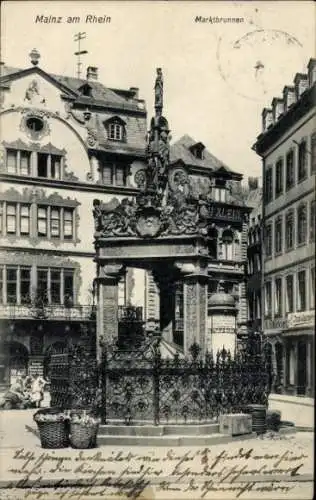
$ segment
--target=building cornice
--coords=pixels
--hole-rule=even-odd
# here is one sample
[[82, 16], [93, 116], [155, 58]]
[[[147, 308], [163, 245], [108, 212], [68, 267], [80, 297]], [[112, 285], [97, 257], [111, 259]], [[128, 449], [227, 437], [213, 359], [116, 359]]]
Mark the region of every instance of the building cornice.
[[266, 151], [270, 148], [294, 125], [311, 110], [314, 108], [316, 100], [316, 85], [314, 84], [311, 88], [307, 89], [302, 95], [299, 101], [296, 102], [285, 114], [281, 116], [277, 122], [273, 125], [264, 133], [259, 135], [256, 142], [253, 146], [253, 148], [259, 156], [265, 156]]
[[111, 194], [115, 195], [132, 196], [136, 195], [139, 191], [137, 188], [121, 186], [110, 186], [98, 184], [94, 184], [77, 181], [66, 181], [29, 177], [25, 177], [9, 174], [2, 173], [0, 176], [0, 181], [4, 181], [21, 185], [30, 185], [61, 189], [69, 189], [73, 191], [83, 191], [97, 193]]
[[288, 272], [290, 274], [294, 272], [296, 268], [302, 265], [306, 265], [306, 269], [310, 263], [314, 263], [314, 259], [313, 255], [308, 257], [302, 258], [303, 259], [293, 261], [292, 263], [288, 263], [285, 265], [275, 268], [270, 271], [265, 271], [264, 274], [264, 278], [269, 278], [268, 281], [270, 281], [274, 276], [278, 276], [281, 272], [282, 275], [287, 274], [284, 272]]
[[3, 252], [8, 252], [8, 262], [12, 264], [12, 257], [13, 253], [18, 252], [34, 256], [39, 255], [52, 255], [52, 256], [69, 258], [72, 257], [84, 257], [88, 258], [92, 260], [95, 256], [95, 252], [93, 251], [90, 252], [86, 251], [66, 249], [63, 250], [54, 248], [49, 249], [40, 247], [34, 248], [28, 248], [24, 246], [6, 246], [2, 245], [1, 248], [1, 255], [3, 255]]
[[269, 202], [268, 206], [266, 204], [265, 209], [265, 213], [263, 217], [264, 221], [266, 221], [271, 218], [296, 204], [299, 201], [311, 194], [315, 192], [314, 185], [313, 187], [301, 193], [296, 197], [286, 202], [274, 210], [270, 212], [267, 215], [267, 207], [274, 206], [272, 205], [275, 204], [275, 200], [271, 202]]

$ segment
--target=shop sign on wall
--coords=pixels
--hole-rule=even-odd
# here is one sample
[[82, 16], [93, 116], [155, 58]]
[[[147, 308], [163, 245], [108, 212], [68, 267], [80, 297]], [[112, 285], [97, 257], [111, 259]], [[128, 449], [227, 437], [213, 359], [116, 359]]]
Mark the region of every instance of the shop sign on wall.
[[287, 318], [275, 318], [271, 319], [265, 319], [264, 322], [264, 328], [265, 330], [282, 329], [286, 329], [288, 326], [288, 322]]
[[210, 217], [213, 219], [221, 220], [236, 221], [238, 222], [242, 221], [242, 213], [241, 209], [237, 208], [233, 208], [215, 203], [210, 206]]

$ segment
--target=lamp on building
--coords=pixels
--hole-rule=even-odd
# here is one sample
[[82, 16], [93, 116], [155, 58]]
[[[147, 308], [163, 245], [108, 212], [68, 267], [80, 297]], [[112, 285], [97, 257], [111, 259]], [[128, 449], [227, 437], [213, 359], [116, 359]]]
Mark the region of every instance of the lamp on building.
[[9, 329], [11, 333], [13, 333], [15, 329], [15, 324], [14, 323], [10, 323], [9, 325]]

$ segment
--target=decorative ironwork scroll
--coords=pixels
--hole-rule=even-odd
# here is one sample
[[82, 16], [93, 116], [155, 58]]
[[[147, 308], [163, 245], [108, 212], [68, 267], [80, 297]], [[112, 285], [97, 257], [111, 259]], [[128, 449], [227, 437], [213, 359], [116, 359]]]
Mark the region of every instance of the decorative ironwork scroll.
[[[162, 359], [160, 351], [160, 337], [144, 338], [143, 343], [134, 349], [120, 348], [119, 344], [102, 345], [103, 353], [101, 364], [97, 370], [94, 356], [90, 355], [83, 347], [72, 347], [68, 353], [53, 355], [51, 363], [51, 377], [52, 405], [67, 408], [89, 408], [98, 406], [104, 422], [115, 421], [128, 425], [135, 423], [152, 423], [156, 425], [166, 423], [204, 423], [216, 421], [219, 415], [225, 413], [240, 413], [248, 404], [266, 404], [270, 389], [269, 384], [270, 369], [269, 360], [263, 351], [252, 352], [248, 348], [238, 352], [234, 359], [224, 348], [215, 355], [208, 353], [202, 358], [201, 349], [195, 342], [191, 347], [189, 356], [180, 358], [177, 353], [173, 359]], [[101, 394], [99, 401], [97, 397], [98, 386]]]
[[237, 413], [242, 411], [246, 405], [253, 403], [266, 404], [268, 392], [268, 373], [264, 358], [261, 354], [252, 356], [247, 353], [241, 352], [233, 359], [228, 351], [223, 349], [214, 357], [212, 353], [207, 353], [203, 359], [200, 355], [201, 350], [197, 344], [192, 345], [190, 355], [186, 358], [180, 358], [178, 354], [172, 359], [162, 359], [159, 347], [159, 339], [152, 342], [147, 340], [139, 350], [121, 350], [113, 346], [104, 350], [101, 369], [103, 398], [102, 409], [104, 424], [109, 420], [120, 420], [127, 424], [138, 422], [169, 423], [203, 423], [215, 421], [221, 413]]

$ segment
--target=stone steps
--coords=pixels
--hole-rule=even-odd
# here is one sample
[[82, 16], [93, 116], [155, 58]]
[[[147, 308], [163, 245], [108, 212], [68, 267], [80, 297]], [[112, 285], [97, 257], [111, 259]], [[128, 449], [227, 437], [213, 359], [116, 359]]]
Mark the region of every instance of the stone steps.
[[174, 424], [158, 425], [118, 425], [109, 424], [105, 425], [100, 425], [99, 430], [99, 436], [137, 436], [141, 437], [170, 436], [170, 435], [177, 436], [208, 436], [211, 434], [215, 434], [219, 433], [219, 423], [212, 423], [214, 424], [188, 425], [178, 425]]
[[230, 442], [246, 440], [257, 436], [256, 433], [238, 436], [231, 436], [218, 433], [213, 433], [209, 435], [164, 435], [160, 436], [120, 435], [103, 435], [99, 433], [97, 439], [98, 446], [110, 445], [113, 446], [148, 446], [152, 447], [159, 446], [171, 447], [178, 446], [208, 446], [214, 444], [225, 444]]

